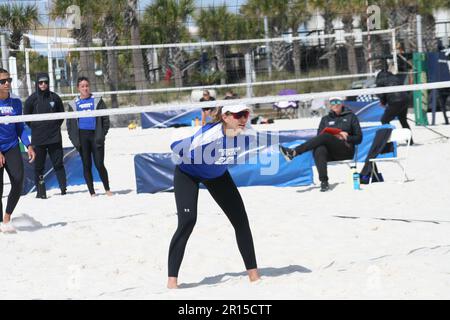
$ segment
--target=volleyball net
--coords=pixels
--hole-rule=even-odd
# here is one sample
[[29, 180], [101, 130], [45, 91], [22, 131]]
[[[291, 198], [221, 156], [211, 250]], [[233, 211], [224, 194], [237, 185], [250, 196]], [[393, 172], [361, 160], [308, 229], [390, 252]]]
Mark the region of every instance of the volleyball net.
[[[216, 98], [231, 90], [236, 94], [247, 98], [279, 94], [288, 84], [290, 89], [300, 93], [325, 89], [334, 90], [350, 88], [355, 81], [373, 78], [382, 65], [387, 59], [393, 71], [397, 70], [396, 37], [394, 29], [365, 31], [359, 30], [349, 33], [339, 29], [332, 34], [324, 34], [321, 30], [306, 32], [297, 36], [287, 33], [274, 38], [260, 38], [220, 41], [201, 41], [195, 42], [137, 45], [76, 47], [52, 41], [40, 48], [26, 48], [14, 57], [14, 63], [10, 63], [12, 75], [17, 77], [20, 83], [15, 85], [15, 93], [23, 97], [32, 94], [35, 86], [34, 79], [37, 65], [47, 65], [46, 71], [50, 74], [50, 89], [58, 94], [64, 99], [70, 99], [77, 95], [76, 81], [79, 76], [88, 76], [92, 91], [108, 100], [113, 108], [129, 104], [144, 105], [182, 100], [189, 101], [193, 91], [209, 90]], [[132, 60], [135, 53], [142, 58], [142, 65], [137, 65]]]
[[114, 109], [113, 108], [100, 110], [88, 111], [79, 111], [59, 113], [13, 116], [6, 116], [0, 117], [0, 123], [10, 123], [65, 119], [105, 116], [109, 116], [133, 114], [138, 114], [148, 112], [159, 112], [179, 110], [193, 110], [208, 107], [218, 107], [228, 105], [243, 104], [250, 105], [273, 104], [279, 102], [293, 101], [304, 102], [310, 102], [316, 99], [324, 99], [335, 96], [339, 96], [344, 99], [364, 95], [370, 95], [374, 96], [385, 93], [406, 92], [422, 92], [430, 90], [438, 90], [450, 88], [450, 81], [439, 82], [409, 85], [393, 86], [389, 87], [371, 88], [351, 90], [344, 90], [297, 94], [257, 97], [226, 100], [219, 100], [203, 102], [184, 102], [180, 101], [171, 103], [159, 104], [154, 104], [146, 106], [130, 106]]

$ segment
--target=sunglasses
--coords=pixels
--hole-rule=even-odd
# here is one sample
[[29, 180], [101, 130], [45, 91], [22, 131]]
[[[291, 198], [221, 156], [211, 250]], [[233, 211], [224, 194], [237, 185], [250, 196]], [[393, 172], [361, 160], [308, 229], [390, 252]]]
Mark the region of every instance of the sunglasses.
[[38, 81], [39, 85], [46, 84], [47, 85], [50, 83], [47, 81], [39, 81], [39, 83]]
[[250, 113], [248, 110], [243, 110], [245, 111], [241, 111], [236, 113], [227, 112], [227, 115], [232, 115], [234, 119], [238, 120], [239, 119], [243, 117], [246, 118], [248, 118]]
[[13, 79], [11, 78], [8, 78], [4, 79], [0, 79], [0, 84], [4, 85], [6, 82], [12, 83]]
[[204, 111], [211, 111], [215, 108], [210, 107], [206, 107], [201, 109]]
[[342, 101], [340, 100], [332, 100], [331, 102], [330, 100], [330, 105], [341, 105], [342, 103]]

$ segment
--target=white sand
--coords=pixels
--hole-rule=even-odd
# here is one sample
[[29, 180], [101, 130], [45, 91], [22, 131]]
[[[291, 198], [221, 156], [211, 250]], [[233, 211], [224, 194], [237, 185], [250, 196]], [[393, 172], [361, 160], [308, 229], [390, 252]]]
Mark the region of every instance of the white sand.
[[[346, 299], [393, 298], [406, 299], [425, 298], [450, 299], [450, 144], [436, 139], [436, 135], [420, 126], [412, 129], [417, 146], [411, 148], [408, 172], [413, 181], [399, 185], [400, 171], [395, 164], [385, 164], [380, 167], [387, 182], [362, 187], [363, 191], [353, 191], [349, 171], [345, 165], [329, 167], [330, 184], [337, 184], [331, 192], [320, 193], [317, 186], [284, 188], [266, 187], [240, 188], [248, 213], [254, 237], [258, 262], [263, 280], [255, 284], [248, 283], [231, 225], [205, 189], [200, 192], [198, 221], [187, 247], [179, 278], [182, 290], [165, 289], [167, 272], [167, 250], [177, 222], [173, 193], [136, 194], [133, 157], [139, 152], [169, 152], [169, 144], [175, 134], [187, 135], [192, 128], [143, 130], [113, 129], [107, 139], [106, 165], [109, 171], [112, 190], [118, 194], [111, 198], [104, 196], [101, 184], [95, 184], [100, 197], [90, 198], [85, 186], [70, 187], [67, 197], [58, 195], [58, 190], [49, 190], [50, 199], [36, 200], [33, 194], [21, 198], [12, 219], [19, 230], [16, 235], [0, 234], [1, 299], [294, 299]], [[283, 121], [261, 128], [296, 129], [315, 128], [318, 123], [317, 119]], [[432, 128], [450, 136], [450, 126], [439, 125]], [[357, 217], [352, 219], [337, 216]]]

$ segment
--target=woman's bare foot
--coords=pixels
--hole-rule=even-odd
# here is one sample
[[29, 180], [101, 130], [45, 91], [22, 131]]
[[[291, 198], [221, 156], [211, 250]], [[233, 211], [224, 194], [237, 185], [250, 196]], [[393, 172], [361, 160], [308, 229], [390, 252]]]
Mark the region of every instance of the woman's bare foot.
[[260, 277], [257, 269], [250, 269], [248, 270], [247, 270], [250, 281], [250, 282], [254, 282], [259, 280], [261, 279]]
[[3, 223], [5, 223], [5, 224], [10, 222], [11, 218], [11, 214], [7, 213], [5, 213], [5, 215], [3, 217]]
[[97, 196], [95, 193], [93, 194], [91, 194], [91, 196], [92, 198]]
[[167, 288], [172, 289], [177, 289], [178, 287], [177, 281], [177, 277], [169, 277], [168, 279]]
[[109, 189], [107, 192], [106, 190], [106, 195], [109, 196], [113, 196], [113, 194]]

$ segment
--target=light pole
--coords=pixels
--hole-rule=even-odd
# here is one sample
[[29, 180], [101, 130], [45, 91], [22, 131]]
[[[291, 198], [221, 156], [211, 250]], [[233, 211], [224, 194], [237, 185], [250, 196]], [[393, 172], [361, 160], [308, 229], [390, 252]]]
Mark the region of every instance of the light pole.
[[[268, 64], [268, 73], [270, 80], [272, 77], [272, 64], [271, 53], [271, 49], [270, 45], [268, 41], [266, 41], [266, 52]], [[269, 39], [269, 31], [268, 20], [267, 16], [264, 16], [264, 24], [265, 38], [266, 40]]]

